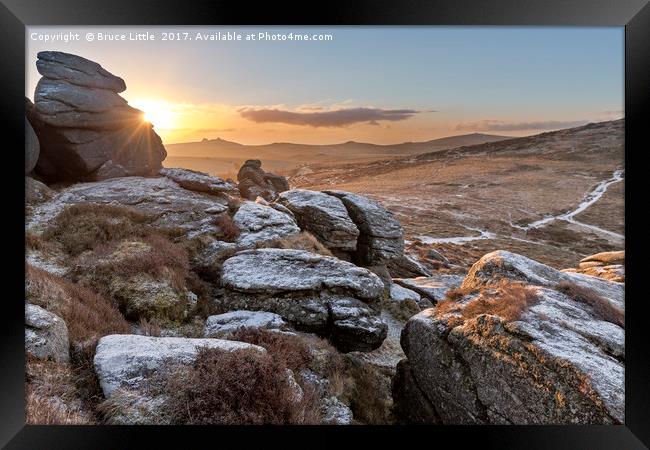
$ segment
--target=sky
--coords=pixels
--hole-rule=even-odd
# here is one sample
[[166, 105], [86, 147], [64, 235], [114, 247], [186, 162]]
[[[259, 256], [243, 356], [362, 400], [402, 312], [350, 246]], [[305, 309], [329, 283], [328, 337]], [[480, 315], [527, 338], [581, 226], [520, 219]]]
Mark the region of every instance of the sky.
[[[25, 95], [31, 99], [40, 76], [35, 65], [38, 51], [54, 50], [77, 54], [101, 64], [106, 70], [125, 79], [127, 90], [120, 94], [133, 106], [142, 109], [166, 144], [220, 138], [247, 144], [282, 142], [325, 144], [355, 141], [385, 144], [427, 140], [473, 132], [518, 136], [624, 117], [624, 28], [618, 27], [266, 27], [28, 27]], [[241, 36], [241, 40], [203, 40], [228, 33]], [[290, 40], [290, 34], [317, 36], [317, 40]], [[106, 36], [124, 36], [124, 40], [106, 40]], [[180, 39], [164, 40], [163, 32]], [[71, 34], [79, 39], [62, 39]]]

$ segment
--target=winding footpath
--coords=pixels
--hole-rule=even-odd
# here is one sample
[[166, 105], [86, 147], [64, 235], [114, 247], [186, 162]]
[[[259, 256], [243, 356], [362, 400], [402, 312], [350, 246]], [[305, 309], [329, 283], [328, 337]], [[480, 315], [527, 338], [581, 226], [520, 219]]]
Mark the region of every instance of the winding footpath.
[[565, 221], [617, 239], [624, 239], [623, 235], [591, 225], [580, 222], [574, 219], [574, 217], [587, 209], [598, 201], [605, 193], [610, 185], [623, 180], [624, 171], [620, 169], [614, 172], [612, 177], [599, 183], [594, 189], [587, 194], [583, 200], [575, 209], [560, 215], [546, 217], [537, 221], [533, 222], [526, 226], [519, 226], [512, 224], [513, 227], [526, 231], [539, 228], [557, 220]]

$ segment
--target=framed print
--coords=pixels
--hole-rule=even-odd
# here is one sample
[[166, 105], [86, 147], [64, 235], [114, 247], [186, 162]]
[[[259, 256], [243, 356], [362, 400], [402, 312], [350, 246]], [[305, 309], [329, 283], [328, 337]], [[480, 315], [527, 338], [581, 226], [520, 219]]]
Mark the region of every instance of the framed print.
[[[383, 439], [394, 434], [499, 448], [648, 448], [648, 352], [644, 340], [642, 218], [644, 195], [643, 157], [650, 81], [648, 31], [650, 8], [645, 1], [607, 2], [338, 2], [300, 7], [172, 0], [156, 2], [2, 1], [4, 117], [11, 156], [23, 145], [25, 174], [6, 191], [8, 242], [26, 263], [5, 281], [25, 293], [24, 305], [7, 297], [4, 355], [2, 444], [10, 448], [115, 448], [235, 434], [241, 441], [278, 439], [312, 443], [312, 434]], [[8, 172], [18, 179], [13, 159]]]

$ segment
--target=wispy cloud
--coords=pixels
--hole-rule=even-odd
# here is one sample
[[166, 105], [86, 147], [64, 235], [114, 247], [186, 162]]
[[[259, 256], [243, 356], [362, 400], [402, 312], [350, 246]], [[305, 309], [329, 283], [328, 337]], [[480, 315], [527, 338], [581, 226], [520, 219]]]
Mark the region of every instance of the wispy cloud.
[[242, 117], [257, 123], [281, 123], [295, 125], [317, 127], [344, 127], [358, 123], [367, 123], [375, 125], [380, 121], [399, 121], [408, 119], [420, 113], [434, 111], [422, 111], [410, 109], [385, 109], [365, 107], [357, 107], [355, 108], [345, 108], [323, 111], [319, 110], [299, 112], [274, 108], [272, 109], [243, 108], [238, 111]]
[[455, 129], [459, 131], [513, 131], [536, 130], [552, 130], [575, 127], [584, 125], [589, 122], [587, 120], [571, 121], [542, 121], [518, 122], [495, 120], [479, 120], [481, 121], [464, 122], [458, 123]]

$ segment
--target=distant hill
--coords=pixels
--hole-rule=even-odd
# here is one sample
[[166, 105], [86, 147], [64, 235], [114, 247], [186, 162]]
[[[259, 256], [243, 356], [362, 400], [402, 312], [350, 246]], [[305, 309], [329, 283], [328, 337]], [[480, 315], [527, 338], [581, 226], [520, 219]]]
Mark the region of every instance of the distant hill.
[[204, 171], [223, 176], [232, 175], [233, 171], [246, 159], [261, 159], [266, 170], [273, 170], [287, 174], [307, 164], [312, 165], [365, 162], [423, 154], [463, 146], [494, 142], [512, 138], [504, 136], [474, 133], [437, 139], [424, 142], [408, 142], [397, 144], [383, 145], [350, 141], [338, 144], [317, 145], [288, 143], [283, 142], [261, 145], [246, 145], [219, 138], [186, 143], [170, 144], [166, 145], [168, 156], [164, 163], [165, 167], [185, 167]]

